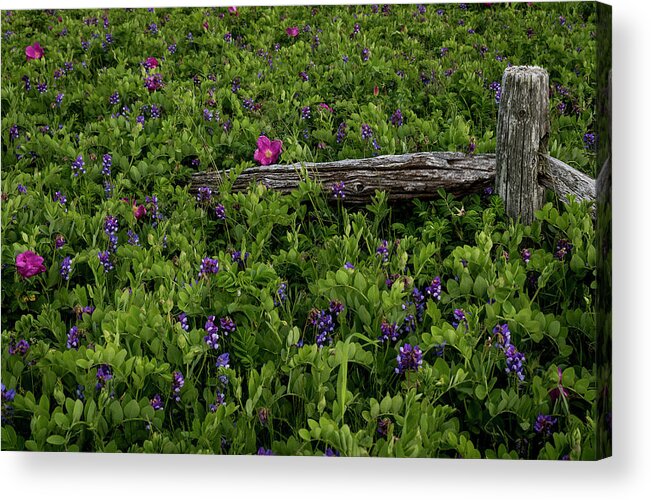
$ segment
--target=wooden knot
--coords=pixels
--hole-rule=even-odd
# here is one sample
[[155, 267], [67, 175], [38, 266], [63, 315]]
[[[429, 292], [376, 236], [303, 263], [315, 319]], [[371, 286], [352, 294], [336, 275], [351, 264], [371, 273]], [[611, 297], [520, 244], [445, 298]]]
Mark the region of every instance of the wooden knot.
[[520, 120], [523, 120], [525, 117], [526, 119], [527, 114], [526, 110], [522, 109], [520, 109], [517, 115]]
[[352, 191], [356, 193], [360, 193], [363, 191], [364, 187], [362, 183], [354, 183], [352, 187]]

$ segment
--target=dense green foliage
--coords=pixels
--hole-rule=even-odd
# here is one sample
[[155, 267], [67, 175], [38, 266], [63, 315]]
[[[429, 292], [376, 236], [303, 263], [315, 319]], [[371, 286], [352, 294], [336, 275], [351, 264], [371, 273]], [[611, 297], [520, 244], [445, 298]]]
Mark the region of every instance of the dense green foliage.
[[[594, 321], [595, 247], [590, 206], [547, 204], [530, 227], [506, 220], [499, 197], [482, 194], [458, 200], [442, 192], [439, 200], [391, 207], [381, 192], [363, 209], [346, 209], [327, 187], [306, 180], [294, 194], [281, 195], [257, 184], [246, 193], [231, 193], [228, 179], [218, 193], [199, 201], [185, 186], [192, 169], [251, 167], [258, 135], [283, 140], [280, 162], [323, 160], [425, 150], [493, 151], [497, 107], [494, 88], [507, 64], [538, 64], [550, 70], [552, 115], [551, 154], [591, 174], [594, 168], [593, 152], [583, 144], [592, 124], [594, 89], [593, 5], [589, 4], [494, 5], [443, 5], [380, 7], [240, 8], [236, 16], [225, 9], [176, 9], [3, 13], [2, 78], [2, 445], [4, 449], [248, 454], [271, 449], [274, 454], [589, 459], [594, 458]], [[493, 329], [507, 324], [512, 345], [524, 356], [521, 381], [506, 360], [504, 340]], [[22, 278], [15, 259], [28, 250], [44, 257], [45, 272]], [[422, 349], [421, 368], [397, 373], [399, 348], [408, 344]], [[235, 330], [219, 327], [219, 348], [213, 349], [205, 340], [211, 317], [234, 320]], [[312, 322], [320, 311], [334, 322], [321, 347]], [[25, 47], [39, 41], [45, 57], [25, 60]], [[148, 91], [145, 77], [161, 73], [163, 87]], [[396, 324], [398, 340], [379, 340], [383, 330]], [[361, 136], [362, 124], [369, 124], [377, 145]], [[206, 257], [218, 260], [219, 271], [208, 273]], [[217, 367], [218, 356], [229, 353], [228, 367]], [[156, 69], [142, 66], [149, 56], [157, 58]], [[294, 25], [301, 29], [295, 39], [284, 31]], [[347, 123], [345, 138], [336, 139], [341, 122]], [[549, 428], [538, 429], [541, 415], [549, 417]], [[328, 312], [339, 303], [345, 308], [339, 315]], [[390, 118], [400, 108], [403, 124]], [[441, 279], [440, 298], [431, 281]], [[69, 272], [60, 266], [70, 256]]]

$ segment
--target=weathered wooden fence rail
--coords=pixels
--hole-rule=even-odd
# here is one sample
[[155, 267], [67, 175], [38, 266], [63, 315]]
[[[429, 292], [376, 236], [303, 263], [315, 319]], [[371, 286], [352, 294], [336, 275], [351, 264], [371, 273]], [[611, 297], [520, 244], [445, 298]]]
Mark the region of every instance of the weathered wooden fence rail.
[[[548, 74], [544, 69], [533, 67], [510, 67], [505, 71], [502, 84], [502, 95], [498, 114], [496, 154], [480, 154], [474, 155], [452, 152], [426, 152], [319, 163], [301, 163], [252, 167], [243, 171], [231, 186], [234, 191], [245, 191], [252, 183], [259, 182], [282, 192], [290, 192], [307, 176], [329, 186], [342, 181], [345, 185], [345, 202], [353, 204], [367, 203], [376, 190], [386, 191], [390, 200], [425, 199], [436, 197], [439, 187], [456, 195], [477, 193], [494, 184], [497, 194], [504, 199], [507, 214], [528, 224], [532, 221], [534, 212], [544, 204], [544, 188], [554, 191], [565, 200], [569, 194], [581, 200], [595, 201], [595, 180], [546, 153], [549, 130]], [[225, 177], [223, 172], [199, 172], [192, 175], [192, 189], [196, 191], [201, 186], [217, 188]]]

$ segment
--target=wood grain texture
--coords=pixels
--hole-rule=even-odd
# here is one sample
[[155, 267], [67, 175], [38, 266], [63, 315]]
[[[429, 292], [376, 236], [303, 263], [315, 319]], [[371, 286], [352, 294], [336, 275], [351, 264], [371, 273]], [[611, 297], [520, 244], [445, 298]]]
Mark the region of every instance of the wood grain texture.
[[[270, 188], [286, 193], [296, 188], [306, 176], [319, 181], [329, 190], [334, 183], [345, 182], [345, 201], [351, 204], [368, 203], [376, 190], [387, 191], [389, 200], [428, 199], [436, 197], [439, 187], [456, 195], [463, 195], [482, 191], [493, 184], [495, 173], [495, 156], [491, 154], [478, 155], [450, 152], [433, 153], [427, 152], [399, 155], [388, 155], [359, 159], [350, 159], [332, 162], [261, 166], [249, 168], [243, 171], [231, 187], [235, 191], [243, 191], [253, 183], [261, 182]], [[215, 172], [201, 172], [192, 175], [193, 191], [202, 186], [217, 188], [221, 183], [222, 174]]]
[[[496, 175], [496, 155], [467, 155], [460, 153], [442, 152], [438, 153], [419, 153], [330, 162], [253, 167], [243, 171], [232, 186], [232, 191], [244, 191], [252, 184], [261, 182], [273, 189], [286, 193], [293, 191], [306, 176], [322, 182], [327, 190], [334, 182], [345, 181], [346, 203], [357, 204], [369, 202], [376, 190], [387, 190], [390, 200], [429, 199], [437, 196], [436, 189], [441, 188], [456, 195], [463, 195], [481, 192], [486, 187], [493, 186]], [[557, 193], [564, 201], [571, 194], [578, 200], [594, 201], [596, 196], [595, 180], [555, 158], [546, 155], [541, 158], [541, 171], [538, 181], [541, 186]], [[192, 175], [191, 191], [196, 192], [199, 187], [206, 186], [217, 190], [223, 179], [229, 177], [229, 172], [199, 172]]]
[[541, 208], [545, 201], [543, 188], [538, 184], [538, 179], [544, 167], [549, 129], [549, 76], [543, 68], [523, 66], [513, 66], [505, 70], [502, 82], [502, 92], [499, 107], [496, 138], [496, 192], [504, 201], [507, 215], [513, 218], [520, 218], [523, 223], [528, 224], [533, 221], [535, 211]]

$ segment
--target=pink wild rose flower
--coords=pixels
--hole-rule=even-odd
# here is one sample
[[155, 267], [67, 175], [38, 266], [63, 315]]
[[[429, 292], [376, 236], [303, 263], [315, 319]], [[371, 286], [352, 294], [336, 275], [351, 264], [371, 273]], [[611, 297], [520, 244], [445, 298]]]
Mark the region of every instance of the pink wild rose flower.
[[38, 42], [34, 42], [34, 44], [25, 48], [25, 53], [28, 60], [33, 59], [41, 59], [44, 54], [44, 50]]
[[299, 28], [295, 26], [293, 27], [288, 27], [286, 30], [287, 35], [293, 38], [297, 37], [299, 34]]
[[282, 150], [282, 141], [278, 140], [272, 141], [264, 135], [259, 137], [257, 144], [257, 149], [254, 154], [254, 160], [263, 165], [269, 165], [276, 162]]
[[154, 57], [149, 57], [146, 59], [146, 63], [149, 68], [153, 69], [157, 68], [159, 64], [158, 60]]
[[31, 251], [27, 251], [17, 255], [15, 264], [18, 273], [24, 278], [29, 278], [38, 274], [46, 271], [46, 268], [43, 264], [44, 258]]
[[236, 6], [227, 7], [230, 14], [238, 15], [238, 10]]

